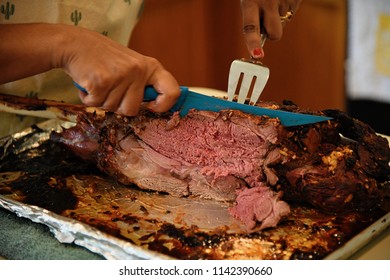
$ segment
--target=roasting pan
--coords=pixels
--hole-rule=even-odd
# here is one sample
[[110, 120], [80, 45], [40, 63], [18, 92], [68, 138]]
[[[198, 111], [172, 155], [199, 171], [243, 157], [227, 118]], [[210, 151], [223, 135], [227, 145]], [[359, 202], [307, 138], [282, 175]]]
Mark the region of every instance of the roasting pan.
[[[141, 191], [134, 186], [128, 187], [113, 181], [95, 169], [50, 145], [48, 139], [51, 132], [73, 124], [57, 120], [50, 120], [0, 140], [0, 206], [22, 217], [47, 226], [59, 242], [76, 244], [102, 256], [107, 259], [346, 259], [388, 228], [390, 224], [389, 204], [387, 200], [379, 210], [367, 215], [352, 213], [337, 217], [320, 213], [305, 206], [292, 205], [292, 216], [275, 229], [264, 230], [260, 233], [246, 233], [244, 226], [229, 215], [227, 210], [229, 206], [223, 203], [195, 198], [176, 198], [158, 193]], [[24, 162], [33, 173], [28, 176], [23, 168]], [[45, 173], [39, 171], [42, 160], [45, 167]], [[55, 169], [62, 168], [62, 173]]]

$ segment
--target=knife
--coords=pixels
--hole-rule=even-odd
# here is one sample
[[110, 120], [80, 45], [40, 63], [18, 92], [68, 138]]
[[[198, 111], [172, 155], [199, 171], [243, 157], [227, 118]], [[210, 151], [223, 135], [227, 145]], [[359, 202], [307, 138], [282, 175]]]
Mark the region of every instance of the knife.
[[[218, 112], [222, 110], [230, 109], [239, 110], [249, 114], [252, 114], [262, 116], [268, 116], [272, 118], [279, 118], [283, 126], [294, 126], [303, 125], [326, 121], [332, 119], [330, 117], [296, 113], [285, 111], [269, 109], [225, 100], [218, 98], [205, 95], [191, 91], [186, 87], [181, 86], [181, 94], [175, 105], [170, 109], [172, 112], [179, 111], [180, 116], [184, 116], [192, 109], [211, 111]], [[152, 86], [148, 86], [145, 88], [144, 101], [150, 101], [156, 99], [158, 92], [156, 92]]]
[[[243, 111], [243, 112], [260, 116], [267, 116], [273, 118], [279, 118], [281, 124], [287, 127], [294, 126], [311, 124], [331, 120], [332, 118], [324, 116], [311, 115], [278, 110], [269, 109], [225, 100], [218, 98], [205, 95], [191, 91], [187, 87], [181, 86], [181, 94], [177, 101], [169, 111], [174, 112], [179, 111], [180, 116], [184, 116], [188, 114], [189, 110], [193, 109], [218, 112], [222, 110], [230, 109]], [[151, 101], [156, 99], [159, 94], [152, 86], [145, 86], [144, 101]], [[74, 83], [77, 88], [83, 92], [87, 93], [85, 89], [76, 83]]]

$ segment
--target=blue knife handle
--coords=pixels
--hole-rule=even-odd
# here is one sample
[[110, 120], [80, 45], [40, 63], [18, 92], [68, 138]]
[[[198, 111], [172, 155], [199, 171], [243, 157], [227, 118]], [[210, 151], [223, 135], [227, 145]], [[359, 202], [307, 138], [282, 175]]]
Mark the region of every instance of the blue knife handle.
[[[181, 86], [180, 89], [181, 90], [181, 94], [174, 106], [169, 110], [173, 112], [179, 111], [183, 104], [188, 94], [188, 88], [186, 87]], [[146, 86], [144, 92], [144, 96], [143, 101], [148, 102], [156, 99], [159, 94], [153, 87], [154, 86]], [[75, 82], [73, 82], [76, 88], [85, 93], [88, 94], [87, 90]]]
[[73, 82], [73, 84], [74, 84], [76, 88], [85, 93], [88, 94], [87, 90], [78, 84], [79, 83]]

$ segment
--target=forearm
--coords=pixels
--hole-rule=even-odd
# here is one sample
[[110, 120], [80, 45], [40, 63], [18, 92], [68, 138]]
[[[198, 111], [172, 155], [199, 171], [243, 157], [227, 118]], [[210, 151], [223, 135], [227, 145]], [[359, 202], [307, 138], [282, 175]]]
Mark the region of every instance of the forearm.
[[61, 32], [65, 27], [49, 24], [1, 24], [0, 27], [0, 84], [38, 74], [49, 70], [53, 68], [61, 67], [61, 62], [63, 54], [63, 47], [67, 42], [66, 32]]
[[18, 25], [0, 25], [0, 84], [41, 73], [54, 68], [61, 68], [77, 83], [87, 90], [88, 94], [80, 92], [80, 97], [83, 103], [89, 106], [103, 107], [107, 110], [115, 111], [127, 115], [136, 115], [142, 102], [145, 85], [153, 85], [160, 94], [155, 101], [150, 103], [151, 110], [158, 112], [167, 111], [173, 105], [180, 94], [179, 86], [174, 78], [156, 59], [142, 55], [124, 46], [97, 32], [82, 28], [69, 25], [47, 24], [22, 24]]

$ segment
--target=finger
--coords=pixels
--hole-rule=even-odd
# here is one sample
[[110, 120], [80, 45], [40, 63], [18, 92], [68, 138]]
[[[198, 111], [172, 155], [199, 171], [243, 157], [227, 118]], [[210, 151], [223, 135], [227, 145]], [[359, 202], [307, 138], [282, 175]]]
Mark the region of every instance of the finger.
[[81, 102], [85, 104], [84, 100], [87, 95], [87, 93], [83, 91], [80, 90], [78, 93], [79, 97], [81, 101]]
[[124, 81], [122, 83], [118, 83], [118, 86], [116, 87], [111, 91], [110, 91], [101, 107], [106, 110], [116, 112], [114, 111], [118, 111], [124, 95], [126, 92], [129, 84]]
[[168, 110], [173, 107], [180, 95], [180, 89], [179, 85], [176, 80], [169, 72], [162, 68], [155, 71], [148, 81], [154, 88], [159, 94], [155, 100], [150, 102], [148, 108], [155, 112], [164, 112]]
[[283, 34], [283, 28], [281, 20], [280, 21], [279, 7], [276, 2], [272, 2], [273, 4], [266, 7], [265, 6], [263, 22], [267, 33], [267, 38], [271, 39], [272, 40], [280, 40]]
[[143, 80], [139, 79], [140, 80], [136, 80], [132, 83], [130, 85], [124, 94], [116, 111], [118, 113], [129, 116], [135, 116], [139, 113], [140, 106], [143, 100], [145, 86], [145, 82]]
[[279, 8], [279, 12], [282, 22], [283, 27], [285, 24], [291, 20], [292, 16], [296, 13], [299, 8], [299, 7], [301, 0], [288, 0], [290, 1], [285, 0], [287, 1], [281, 1]]
[[279, 8], [279, 14], [280, 16], [284, 16], [288, 13], [287, 12], [291, 11], [290, 5], [291, 6], [288, 2], [284, 1], [281, 1]]
[[171, 73], [166, 70], [159, 61], [154, 58], [150, 57], [145, 57], [146, 64], [148, 69], [146, 77], [146, 85], [152, 85], [159, 94], [155, 100], [150, 102], [148, 108], [155, 112], [164, 112], [169, 110], [175, 103], [180, 95], [180, 88], [178, 83]]
[[257, 58], [261, 58], [265, 55], [262, 50], [262, 41], [260, 33], [261, 27], [261, 17], [260, 13], [261, 13], [259, 6], [255, 3], [251, 1], [242, 1], [241, 3], [243, 23], [243, 28], [244, 40], [248, 49], [248, 51], [252, 57]]
[[81, 100], [85, 105], [90, 106], [99, 107], [103, 105], [110, 90], [111, 89], [107, 86], [99, 86], [99, 84], [96, 80], [95, 78], [92, 78], [86, 82], [80, 83], [80, 86], [84, 88], [86, 92], [81, 92], [80, 91], [79, 96]]

